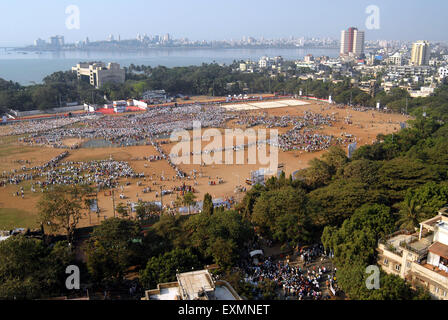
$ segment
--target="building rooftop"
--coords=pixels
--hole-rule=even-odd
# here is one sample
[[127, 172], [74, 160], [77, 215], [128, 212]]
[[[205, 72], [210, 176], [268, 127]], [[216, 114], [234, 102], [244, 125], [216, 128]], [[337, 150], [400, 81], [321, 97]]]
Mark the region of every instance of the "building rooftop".
[[154, 300], [168, 300], [172, 301], [174, 300], [178, 300], [179, 296], [180, 296], [179, 287], [177, 286], [175, 287], [170, 287], [162, 288], [160, 289], [160, 293], [151, 295], [151, 299]]
[[241, 300], [238, 294], [226, 281], [214, 281], [208, 270], [202, 270], [177, 275], [177, 282], [159, 284], [156, 289], [146, 291], [144, 300], [231, 300]]
[[414, 234], [412, 235], [403, 233], [399, 233], [387, 240], [387, 244], [393, 247], [395, 251], [401, 254], [404, 248], [412, 251], [420, 255], [424, 255], [433, 242], [433, 234], [429, 234], [419, 240], [418, 235]]
[[429, 247], [429, 251], [441, 257], [448, 259], [448, 245], [438, 242], [436, 242]]
[[180, 288], [181, 293], [185, 300], [194, 300], [200, 298], [202, 293], [211, 292], [215, 290], [215, 286], [208, 271], [206, 270], [202, 270], [200, 271], [185, 273], [177, 275], [177, 277]]

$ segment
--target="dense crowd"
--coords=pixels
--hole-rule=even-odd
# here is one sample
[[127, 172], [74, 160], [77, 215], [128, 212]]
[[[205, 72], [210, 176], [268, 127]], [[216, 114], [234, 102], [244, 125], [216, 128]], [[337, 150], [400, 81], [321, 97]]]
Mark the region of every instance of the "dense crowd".
[[63, 125], [53, 126], [51, 120], [42, 120], [34, 124], [38, 129], [25, 133], [31, 133], [30, 136], [18, 139], [20, 142], [32, 145], [46, 145], [58, 148], [64, 148], [64, 140], [73, 138], [82, 140], [99, 139], [105, 140], [118, 147], [127, 146], [138, 145], [143, 143], [150, 138], [158, 135], [169, 134], [174, 131], [183, 129], [188, 130], [193, 129], [193, 122], [198, 121], [203, 128], [210, 127], [222, 127], [226, 121], [231, 119], [235, 116], [229, 114], [222, 108], [215, 106], [210, 106], [189, 105], [173, 108], [160, 108], [150, 109], [145, 113], [121, 116], [95, 116], [80, 118], [69, 119], [72, 123], [79, 122], [81, 125], [73, 126], [69, 126], [70, 122], [68, 122]]
[[117, 186], [119, 178], [139, 178], [144, 177], [144, 174], [138, 174], [129, 166], [127, 162], [110, 160], [83, 162], [71, 162], [57, 163], [55, 159], [62, 160], [64, 153], [59, 156], [43, 166], [31, 168], [26, 168], [19, 171], [16, 170], [9, 173], [4, 172], [0, 178], [0, 186], [5, 186], [8, 184], [13, 184], [17, 185], [24, 181], [32, 181], [31, 191], [36, 192], [36, 187], [40, 187], [42, 191], [48, 186], [57, 184], [66, 185], [92, 185], [96, 186], [100, 189], [109, 188]]
[[256, 286], [261, 282], [265, 280], [273, 281], [279, 291], [279, 295], [283, 295], [287, 299], [291, 297], [301, 300], [309, 299], [318, 300], [322, 298], [322, 291], [320, 285], [328, 271], [325, 267], [320, 267], [315, 270], [305, 270], [297, 266], [292, 266], [284, 262], [273, 262], [272, 258], [268, 258], [261, 264], [257, 266], [249, 266], [245, 268], [245, 281]]
[[76, 117], [66, 117], [53, 119], [39, 120], [40, 119], [25, 121], [18, 121], [3, 127], [0, 132], [0, 136], [13, 135], [31, 134], [35, 134], [41, 132], [45, 132], [57, 129], [63, 127], [67, 126], [72, 125], [82, 120], [92, 119], [94, 116], [80, 116]]

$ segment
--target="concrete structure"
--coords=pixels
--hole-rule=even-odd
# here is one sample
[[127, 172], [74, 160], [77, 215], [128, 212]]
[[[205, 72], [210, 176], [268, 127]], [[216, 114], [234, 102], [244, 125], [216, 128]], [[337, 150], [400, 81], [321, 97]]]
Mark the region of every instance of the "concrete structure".
[[433, 94], [434, 94], [435, 88], [431, 87], [421, 87], [420, 90], [410, 90], [409, 92], [411, 97], [413, 98], [424, 97], [428, 97]]
[[387, 71], [389, 72], [387, 73], [395, 73], [400, 76], [402, 77], [407, 76], [419, 76], [426, 77], [430, 75], [431, 75], [431, 67], [427, 66], [389, 66]]
[[272, 64], [272, 63], [268, 57], [262, 57], [259, 61], [258, 65], [260, 69], [264, 69], [271, 66]]
[[38, 39], [34, 41], [34, 45], [37, 47], [44, 47], [46, 45], [46, 41], [42, 39], [38, 38], [40, 39]]
[[403, 58], [401, 53], [398, 52], [388, 58], [387, 61], [390, 64], [401, 66], [403, 65]]
[[192, 272], [177, 274], [177, 282], [158, 284], [157, 289], [145, 291], [145, 297], [141, 300], [184, 300], [188, 301], [195, 300], [242, 300], [230, 284], [225, 281], [214, 281], [211, 274], [208, 270], [201, 270]]
[[444, 78], [448, 77], [448, 67], [440, 67], [438, 70], [439, 77], [440, 79], [444, 79]]
[[428, 41], [418, 41], [413, 44], [410, 64], [416, 66], [420, 66], [429, 65], [430, 53], [430, 45]]
[[126, 112], [126, 109], [128, 105], [127, 101], [121, 100], [123, 101], [113, 101], [113, 106], [115, 114], [116, 113], [122, 113]]
[[77, 66], [72, 68], [72, 71], [77, 73], [78, 79], [88, 78], [91, 85], [97, 88], [102, 87], [106, 83], [110, 83], [121, 84], [125, 82], [125, 70], [120, 68], [120, 65], [116, 63], [110, 63], [106, 66], [103, 62], [95, 62], [93, 63], [81, 63], [77, 64]]
[[146, 101], [151, 104], [156, 104], [169, 102], [167, 95], [168, 94], [164, 91], [166, 90], [151, 90], [144, 92], [142, 95], [142, 99]]
[[63, 47], [65, 43], [64, 36], [58, 36], [60, 35], [56, 36], [50, 37], [50, 46], [54, 48], [56, 48]]
[[309, 63], [310, 64], [314, 62], [314, 58], [313, 55], [309, 54], [304, 57], [304, 61], [305, 63]]
[[448, 208], [441, 209], [438, 215], [426, 221], [420, 223], [420, 229], [418, 233], [412, 234], [402, 231], [397, 232], [386, 239], [379, 242], [378, 250], [378, 263], [386, 273], [397, 275], [409, 282], [414, 287], [422, 287], [428, 289], [434, 299], [448, 300]]
[[365, 33], [362, 31], [360, 31], [356, 28], [352, 27], [347, 30], [341, 31], [341, 40], [340, 55], [349, 55], [353, 56], [358, 57], [364, 54], [365, 40]]
[[74, 112], [81, 111], [85, 109], [83, 105], [78, 105], [76, 106], [64, 107], [58, 108], [54, 108], [43, 110], [37, 110], [21, 111], [10, 109], [9, 112], [13, 115], [17, 117], [24, 117], [40, 115], [47, 114], [57, 114]]

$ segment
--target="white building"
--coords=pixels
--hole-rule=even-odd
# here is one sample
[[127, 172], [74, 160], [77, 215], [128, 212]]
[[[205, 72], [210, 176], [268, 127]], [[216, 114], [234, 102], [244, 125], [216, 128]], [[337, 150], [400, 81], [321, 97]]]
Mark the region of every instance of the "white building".
[[81, 63], [77, 64], [77, 66], [72, 68], [72, 71], [77, 73], [78, 79], [88, 78], [91, 85], [97, 88], [101, 87], [106, 83], [110, 82], [111, 83], [121, 84], [125, 82], [125, 70], [121, 68], [119, 64], [115, 63], [110, 63], [106, 66], [103, 62], [95, 62], [93, 63]]
[[379, 242], [378, 250], [378, 263], [386, 273], [397, 275], [406, 280], [414, 287], [422, 287], [428, 289], [434, 299], [448, 300], [448, 208], [441, 209], [438, 215], [421, 223], [419, 233], [411, 234], [402, 231], [398, 232]]
[[201, 270], [192, 272], [177, 274], [177, 282], [158, 284], [157, 289], [145, 291], [145, 297], [141, 300], [184, 300], [188, 301], [195, 300], [225, 300], [229, 301], [242, 300], [238, 294], [228, 282], [219, 280], [215, 281], [208, 270]]
[[398, 52], [388, 58], [387, 61], [390, 64], [401, 66], [403, 65], [403, 58], [401, 53]]
[[425, 98], [423, 97], [428, 97], [433, 94], [434, 94], [435, 88], [431, 87], [421, 87], [420, 90], [413, 90], [409, 91], [409, 93], [412, 98], [416, 98], [420, 97]]
[[272, 64], [272, 63], [269, 57], [262, 57], [259, 61], [259, 63], [258, 64], [260, 69], [262, 69], [270, 67]]
[[446, 66], [444, 67], [440, 67], [438, 71], [439, 77], [440, 79], [444, 79], [444, 78], [448, 77], [448, 67]]

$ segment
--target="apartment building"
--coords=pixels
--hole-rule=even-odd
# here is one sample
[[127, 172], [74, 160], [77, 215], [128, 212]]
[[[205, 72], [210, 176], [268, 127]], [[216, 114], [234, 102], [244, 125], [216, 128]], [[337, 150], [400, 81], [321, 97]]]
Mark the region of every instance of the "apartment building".
[[411, 284], [414, 288], [421, 287], [428, 289], [433, 298], [443, 300], [448, 300], [448, 208], [444, 208], [439, 211], [438, 215], [428, 220], [420, 223], [420, 231], [414, 234], [403, 231], [396, 232], [385, 239], [380, 241], [377, 249], [378, 253], [378, 263], [385, 272], [389, 274], [394, 274], [401, 277]]
[[91, 85], [97, 88], [101, 88], [105, 83], [112, 83], [121, 84], [125, 82], [125, 70], [121, 68], [119, 64], [113, 63], [105, 64], [101, 62], [95, 62], [91, 63], [80, 63], [76, 66], [72, 68], [72, 71], [77, 73], [78, 79], [84, 78], [88, 79]]
[[411, 55], [411, 65], [420, 66], [427, 65], [429, 64], [430, 56], [430, 45], [428, 41], [418, 41], [413, 44]]

